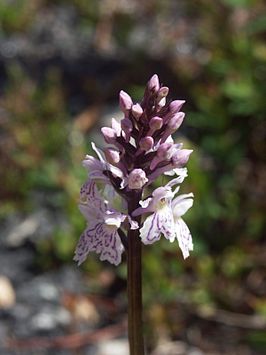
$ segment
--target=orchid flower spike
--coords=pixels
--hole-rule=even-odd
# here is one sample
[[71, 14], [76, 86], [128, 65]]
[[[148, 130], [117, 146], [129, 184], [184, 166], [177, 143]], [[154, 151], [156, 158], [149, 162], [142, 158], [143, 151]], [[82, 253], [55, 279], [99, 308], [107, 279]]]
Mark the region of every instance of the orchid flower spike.
[[[100, 255], [100, 260], [106, 260], [117, 266], [121, 261], [123, 250], [127, 248], [128, 240], [131, 234], [130, 229], [136, 229], [135, 238], [139, 236], [144, 244], [152, 244], [163, 236], [171, 242], [177, 240], [184, 257], [187, 258], [193, 246], [190, 232], [182, 217], [193, 204], [193, 193], [175, 196], [188, 173], [186, 166], [192, 152], [192, 149], [184, 149], [182, 143], [175, 143], [173, 138], [175, 133], [180, 127], [186, 114], [180, 111], [185, 101], [181, 99], [172, 101], [168, 99], [169, 88], [161, 84], [158, 75], [154, 74], [147, 83], [143, 98], [140, 102], [136, 102], [122, 89], [119, 94], [119, 104], [124, 117], [120, 121], [112, 118], [111, 125], [104, 127], [101, 130], [106, 146], [99, 150], [93, 142], [92, 147], [96, 156], [86, 155], [82, 165], [88, 170], [88, 179], [81, 189], [79, 208], [87, 222], [87, 226], [78, 243], [75, 254], [75, 260], [80, 264], [85, 260], [90, 252], [95, 252]], [[172, 179], [165, 186], [156, 187], [149, 198], [142, 200], [147, 186], [151, 187], [153, 182], [162, 175], [166, 175]], [[102, 192], [97, 188], [101, 185], [107, 186]], [[108, 194], [104, 192], [107, 188]]]

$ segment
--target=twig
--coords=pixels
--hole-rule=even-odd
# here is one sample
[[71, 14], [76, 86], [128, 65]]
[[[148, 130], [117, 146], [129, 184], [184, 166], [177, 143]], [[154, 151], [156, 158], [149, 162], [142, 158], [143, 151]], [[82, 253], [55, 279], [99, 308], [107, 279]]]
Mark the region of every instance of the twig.
[[8, 339], [6, 343], [6, 347], [10, 349], [35, 349], [39, 348], [46, 349], [54, 348], [63, 349], [73, 349], [82, 347], [86, 345], [95, 343], [104, 340], [111, 339], [123, 334], [126, 329], [126, 324], [127, 323], [123, 322], [118, 324], [105, 327], [105, 328], [93, 331], [81, 333], [76, 333], [68, 335], [58, 336], [53, 338], [49, 338], [37, 337], [25, 339]]

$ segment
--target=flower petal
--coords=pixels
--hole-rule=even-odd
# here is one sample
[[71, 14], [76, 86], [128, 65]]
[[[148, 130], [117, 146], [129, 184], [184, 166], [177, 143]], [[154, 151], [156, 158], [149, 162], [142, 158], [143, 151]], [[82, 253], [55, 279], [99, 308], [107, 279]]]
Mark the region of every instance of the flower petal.
[[106, 214], [104, 218], [105, 224], [107, 225], [116, 227], [116, 229], [118, 229], [123, 221], [126, 219], [126, 215], [122, 214], [118, 212], [115, 212], [111, 210], [112, 211], [106, 211]]
[[94, 150], [97, 155], [99, 159], [102, 163], [106, 163], [106, 161], [104, 153], [101, 149], [97, 148], [94, 142], [91, 142], [92, 149]]
[[[188, 175], [187, 172], [187, 168], [176, 168], [178, 169], [173, 169], [173, 173], [179, 176], [176, 178], [175, 178], [168, 183], [168, 184], [166, 185], [171, 187], [177, 184], [181, 184]], [[165, 175], [170, 175], [172, 174], [168, 174], [166, 171]]]
[[82, 187], [81, 186], [80, 195], [81, 201], [86, 203], [89, 207], [87, 208], [97, 210], [97, 216], [99, 211], [103, 215], [107, 209], [107, 201], [104, 200], [101, 196], [94, 181], [89, 179], [84, 183]]
[[151, 244], [160, 239], [160, 231], [158, 227], [158, 213], [155, 213], [146, 218], [146, 219], [141, 229], [140, 230], [140, 239], [141, 237], [143, 243], [146, 244]]
[[100, 223], [96, 223], [98, 224], [95, 224], [91, 227], [86, 229], [82, 234], [77, 245], [75, 252], [74, 260], [78, 262], [78, 266], [79, 265], [84, 262], [87, 257], [88, 253], [92, 251], [96, 251], [102, 243], [101, 240], [97, 234], [97, 228], [99, 227]]
[[165, 207], [158, 211], [158, 227], [159, 231], [163, 234], [165, 238], [172, 242], [174, 241], [176, 236], [175, 231], [175, 227], [173, 215], [172, 210], [169, 206], [166, 205]]
[[100, 254], [100, 259], [101, 261], [106, 260], [110, 262], [111, 264], [118, 265], [121, 261], [121, 256], [124, 249], [119, 236], [116, 229], [111, 232], [110, 231], [109, 229], [104, 226], [103, 227], [102, 240], [103, 240], [102, 244], [102, 248]]
[[193, 193], [188, 193], [190, 194], [184, 194], [180, 195], [173, 200], [172, 205], [173, 210], [174, 218], [178, 218], [182, 216], [192, 207], [193, 203]]
[[104, 153], [101, 149], [97, 148], [94, 142], [91, 143], [93, 149], [96, 153], [102, 165], [102, 171], [105, 170], [109, 170], [113, 175], [123, 179], [124, 176], [122, 171], [118, 168], [108, 163], [105, 157]]
[[186, 224], [181, 217], [175, 221], [175, 226], [176, 236], [181, 250], [184, 258], [185, 260], [189, 255], [189, 251], [191, 251], [193, 250], [193, 246], [192, 237], [190, 232], [189, 229]]
[[134, 220], [128, 215], [129, 216], [127, 216], [130, 227], [131, 230], [135, 230], [139, 228], [139, 226], [138, 222]]

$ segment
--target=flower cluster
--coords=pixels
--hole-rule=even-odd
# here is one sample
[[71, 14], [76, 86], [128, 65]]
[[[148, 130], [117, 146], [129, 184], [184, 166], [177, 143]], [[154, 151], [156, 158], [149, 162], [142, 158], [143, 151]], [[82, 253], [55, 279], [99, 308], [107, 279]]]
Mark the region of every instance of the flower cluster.
[[[144, 244], [150, 244], [160, 239], [161, 234], [172, 243], [176, 238], [184, 257], [188, 257], [193, 245], [190, 232], [182, 217], [193, 204], [193, 193], [176, 196], [180, 186], [187, 174], [186, 164], [192, 151], [183, 148], [181, 143], [175, 144], [171, 136], [182, 124], [185, 114], [180, 111], [184, 103], [183, 99], [171, 101], [166, 100], [169, 91], [168, 87], [161, 86], [157, 75], [154, 75], [147, 84], [143, 99], [140, 103], [134, 103], [129, 95], [121, 90], [119, 97], [120, 107], [124, 114], [124, 118], [119, 122], [113, 117], [111, 127], [103, 127], [101, 131], [105, 141], [109, 146], [100, 151], [92, 142], [92, 147], [98, 158], [87, 155], [82, 165], [88, 170], [88, 179], [81, 189], [79, 207], [87, 222], [87, 227], [81, 236], [76, 249], [74, 259], [80, 264], [85, 260], [89, 252], [94, 251], [99, 254], [101, 260], [106, 260], [116, 265], [121, 262], [121, 256], [126, 244], [124, 229], [139, 229], [140, 238]], [[165, 185], [155, 189], [149, 198], [141, 200], [146, 187], [163, 174], [173, 176], [172, 180]], [[114, 208], [117, 197], [121, 198], [125, 210], [130, 200], [140, 195], [139, 204], [133, 212], [123, 213]], [[142, 225], [134, 220], [137, 216], [149, 214]]]

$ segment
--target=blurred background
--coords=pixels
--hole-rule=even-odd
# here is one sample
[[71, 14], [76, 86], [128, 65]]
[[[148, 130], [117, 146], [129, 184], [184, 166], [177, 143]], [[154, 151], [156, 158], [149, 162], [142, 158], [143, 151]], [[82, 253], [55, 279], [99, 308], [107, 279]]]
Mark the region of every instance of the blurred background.
[[195, 205], [185, 217], [193, 236], [195, 251], [184, 263], [177, 244], [170, 244], [163, 240], [143, 249], [143, 273], [145, 330], [148, 353], [155, 355], [198, 355], [205, 354], [258, 355], [266, 353], [266, 244], [265, 235], [266, 187], [266, 100], [266, 3], [262, 0], [147, 0], [0, 0], [0, 7], [0, 322], [0, 354], [66, 354], [127, 355], [126, 320], [126, 263], [116, 268], [101, 262], [93, 254], [79, 269], [72, 260], [76, 242], [86, 224], [77, 207], [80, 187], [87, 175], [81, 164], [84, 155], [91, 152], [90, 141], [102, 145], [98, 127], [109, 124], [110, 117], [121, 117], [118, 107], [118, 93], [122, 89], [130, 93], [136, 102], [141, 96], [147, 80], [156, 72], [163, 84], [169, 86], [171, 99], [185, 99], [186, 120], [175, 138], [194, 150], [188, 166], [189, 176], [182, 186], [182, 192], [195, 192]]

